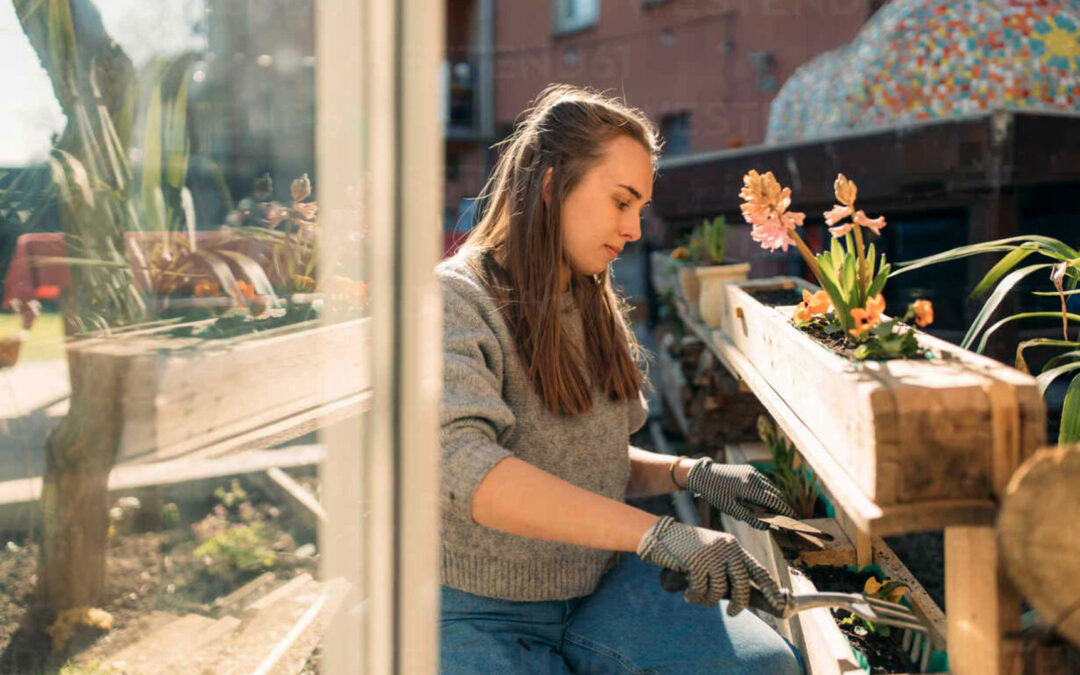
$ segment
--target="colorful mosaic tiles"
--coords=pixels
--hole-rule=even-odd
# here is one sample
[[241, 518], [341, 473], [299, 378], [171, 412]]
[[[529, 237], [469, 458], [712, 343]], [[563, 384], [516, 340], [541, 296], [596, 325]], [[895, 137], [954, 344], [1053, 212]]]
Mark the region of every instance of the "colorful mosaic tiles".
[[771, 143], [822, 137], [853, 130], [863, 130], [1004, 108], [1080, 112], [1080, 0], [893, 0], [876, 14], [849, 44], [818, 56], [800, 67], [786, 82], [772, 103], [766, 141]]

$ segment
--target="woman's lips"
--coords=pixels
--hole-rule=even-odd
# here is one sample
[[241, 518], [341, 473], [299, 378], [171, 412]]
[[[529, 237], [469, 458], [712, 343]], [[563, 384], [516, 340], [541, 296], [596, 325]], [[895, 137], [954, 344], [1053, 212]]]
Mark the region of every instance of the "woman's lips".
[[612, 260], [617, 259], [619, 252], [615, 249], [607, 245], [604, 245], [605, 250], [608, 252]]

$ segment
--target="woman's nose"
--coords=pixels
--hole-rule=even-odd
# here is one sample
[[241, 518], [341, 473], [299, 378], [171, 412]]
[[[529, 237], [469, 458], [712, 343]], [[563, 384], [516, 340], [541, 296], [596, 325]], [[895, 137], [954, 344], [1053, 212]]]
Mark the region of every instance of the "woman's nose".
[[640, 217], [631, 216], [622, 221], [620, 235], [629, 241], [638, 241], [641, 237], [642, 224]]

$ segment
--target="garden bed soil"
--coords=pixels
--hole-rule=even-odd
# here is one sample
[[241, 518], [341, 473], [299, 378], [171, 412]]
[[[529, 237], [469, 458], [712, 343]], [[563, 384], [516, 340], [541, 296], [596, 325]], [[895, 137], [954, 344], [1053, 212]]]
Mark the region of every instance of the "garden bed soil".
[[[284, 580], [304, 571], [316, 575], [318, 557], [300, 557], [290, 554], [299, 542], [312, 541], [315, 533], [307, 531], [299, 520], [285, 515], [268, 524], [268, 545], [279, 555], [272, 567], [237, 573], [235, 577], [227, 580], [202, 574], [204, 563], [192, 554], [197, 544], [188, 522], [171, 529], [118, 535], [109, 543], [106, 553], [106, 602], [100, 607], [113, 617], [113, 629], [108, 632], [82, 627], [63, 650], [54, 652], [35, 598], [39, 549], [36, 542], [23, 540], [3, 541], [0, 550], [0, 675], [32, 675], [56, 672], [69, 661], [83, 665], [108, 662], [106, 658], [187, 612], [210, 615], [212, 603], [268, 570]], [[276, 508], [253, 487], [248, 493], [256, 508]], [[317, 478], [301, 475], [296, 480], [317, 495]], [[315, 652], [303, 672], [316, 672], [319, 654]], [[212, 500], [196, 511], [205, 514], [213, 508]]]
[[[843, 623], [851, 614], [845, 610], [837, 609], [833, 613], [839, 628], [852, 645], [864, 655], [870, 665], [872, 675], [909, 672], [912, 667], [907, 650], [903, 649], [902, 642], [903, 630], [892, 628], [887, 636], [875, 631], [867, 631], [861, 622]], [[862, 593], [866, 579], [873, 576], [870, 572], [856, 573], [842, 567], [812, 567], [803, 569], [818, 590], [832, 592]]]
[[924, 588], [928, 594], [943, 612], [946, 611], [944, 576], [945, 561], [944, 550], [944, 533], [940, 530], [886, 537], [885, 541]]

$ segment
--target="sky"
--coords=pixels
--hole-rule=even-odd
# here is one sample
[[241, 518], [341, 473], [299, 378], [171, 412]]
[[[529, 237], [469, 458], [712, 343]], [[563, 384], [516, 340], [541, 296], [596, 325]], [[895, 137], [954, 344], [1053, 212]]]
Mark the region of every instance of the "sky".
[[[49, 152], [51, 135], [62, 131], [66, 120], [52, 92], [48, 77], [20, 26], [11, 1], [0, 0], [0, 63], [5, 64], [0, 73], [0, 137], [0, 167], [14, 168], [43, 161]], [[96, 0], [95, 4], [101, 13], [107, 30], [139, 68], [155, 56], [164, 56], [190, 49], [205, 49], [205, 38], [195, 27], [205, 11], [205, 0]]]

